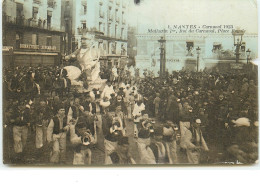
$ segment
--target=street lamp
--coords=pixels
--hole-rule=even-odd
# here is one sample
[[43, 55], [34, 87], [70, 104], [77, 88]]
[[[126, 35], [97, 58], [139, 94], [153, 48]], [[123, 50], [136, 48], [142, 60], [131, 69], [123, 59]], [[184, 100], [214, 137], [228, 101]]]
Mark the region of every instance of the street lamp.
[[251, 50], [249, 48], [246, 52], [247, 56], [247, 66], [249, 63]]
[[235, 54], [236, 56], [236, 62], [239, 62], [240, 50], [240, 48], [242, 44], [242, 39], [245, 32], [245, 30], [234, 30], [233, 28], [232, 33], [234, 40], [234, 46], [236, 46]]
[[161, 37], [158, 41], [160, 44], [160, 77], [163, 77], [165, 73], [166, 64], [166, 60], [165, 53], [166, 47], [165, 43], [166, 45], [166, 39], [165, 41], [164, 37]]
[[199, 46], [196, 48], [197, 54], [197, 73], [199, 70], [199, 57], [201, 48]]
[[249, 63], [251, 50], [249, 48], [246, 52], [247, 58], [247, 67], [248, 79], [250, 79], [250, 68]]

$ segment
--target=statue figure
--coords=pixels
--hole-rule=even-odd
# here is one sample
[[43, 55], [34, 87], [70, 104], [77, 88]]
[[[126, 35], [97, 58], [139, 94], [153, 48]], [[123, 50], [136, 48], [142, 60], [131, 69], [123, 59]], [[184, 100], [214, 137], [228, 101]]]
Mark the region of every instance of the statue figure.
[[[65, 57], [65, 60], [69, 60], [69, 59], [73, 58], [77, 59], [77, 63], [82, 73], [85, 73], [85, 75], [87, 78], [86, 80], [89, 82], [95, 82], [95, 81], [100, 79], [99, 72], [100, 74], [100, 61], [99, 63], [100, 52], [98, 48], [95, 48], [94, 43], [93, 44], [94, 37], [89, 34], [86, 35], [81, 37], [81, 47], [71, 54]], [[71, 75], [78, 78], [80, 74], [78, 76], [76, 75]], [[69, 66], [65, 67], [68, 68]]]

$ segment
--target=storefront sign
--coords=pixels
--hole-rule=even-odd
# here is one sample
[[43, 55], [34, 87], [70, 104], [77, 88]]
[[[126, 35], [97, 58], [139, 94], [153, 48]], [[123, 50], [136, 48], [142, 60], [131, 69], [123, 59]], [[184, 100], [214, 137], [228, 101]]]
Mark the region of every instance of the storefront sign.
[[56, 46], [50, 46], [36, 45], [22, 44], [20, 44], [20, 48], [23, 49], [33, 49], [37, 50], [41, 49], [44, 50], [55, 51], [56, 50]]

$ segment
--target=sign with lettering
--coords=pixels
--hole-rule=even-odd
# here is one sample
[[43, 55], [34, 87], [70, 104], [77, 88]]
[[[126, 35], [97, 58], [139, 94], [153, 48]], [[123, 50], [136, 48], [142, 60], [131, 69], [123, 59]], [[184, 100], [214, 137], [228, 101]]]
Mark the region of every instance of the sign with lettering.
[[31, 49], [40, 50], [38, 49], [46, 50], [55, 51], [56, 50], [56, 46], [50, 46], [36, 45], [22, 44], [20, 44], [20, 48], [23, 49]]

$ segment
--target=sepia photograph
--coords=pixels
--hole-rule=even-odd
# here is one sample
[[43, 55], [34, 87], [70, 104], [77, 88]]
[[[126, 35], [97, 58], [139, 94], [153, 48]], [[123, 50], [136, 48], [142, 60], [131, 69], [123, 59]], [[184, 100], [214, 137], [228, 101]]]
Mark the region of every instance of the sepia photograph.
[[258, 88], [258, 5], [256, 0], [2, 0], [2, 146], [3, 164], [7, 166], [40, 167], [50, 166], [65, 167], [135, 167], [142, 166], [155, 167], [248, 166], [253, 167], [259, 163]]

